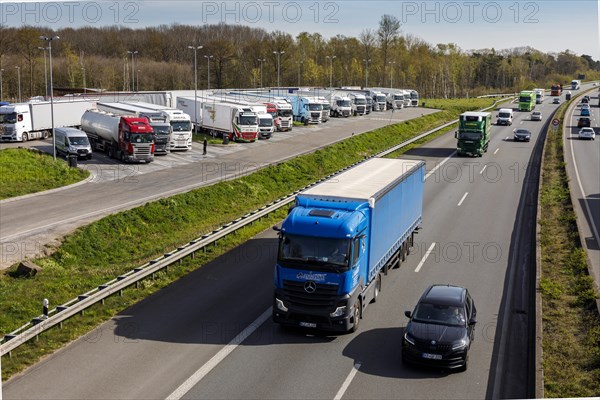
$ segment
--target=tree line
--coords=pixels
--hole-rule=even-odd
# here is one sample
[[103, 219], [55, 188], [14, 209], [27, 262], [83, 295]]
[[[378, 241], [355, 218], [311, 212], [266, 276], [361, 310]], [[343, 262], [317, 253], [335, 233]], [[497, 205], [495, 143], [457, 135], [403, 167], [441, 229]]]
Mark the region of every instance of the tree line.
[[2, 75], [3, 100], [17, 101], [20, 87], [23, 101], [32, 96], [45, 95], [49, 60], [46, 41], [40, 40], [40, 35], [59, 35], [60, 39], [52, 41], [53, 84], [55, 88], [94, 88], [108, 90], [174, 90], [194, 88], [194, 72], [193, 51], [187, 46], [203, 46], [197, 52], [198, 89], [213, 88], [249, 88], [263, 86], [276, 86], [278, 67], [281, 86], [329, 86], [330, 78], [333, 86], [378, 86], [416, 89], [425, 97], [443, 98], [473, 96], [495, 92], [514, 92], [525, 88], [548, 87], [554, 82], [567, 83], [581, 74], [590, 79], [600, 79], [600, 62], [587, 55], [578, 56], [567, 50], [559, 53], [545, 53], [529, 47], [498, 50], [492, 48], [466, 51], [453, 43], [432, 45], [412, 34], [402, 34], [399, 19], [390, 15], [383, 15], [377, 29], [364, 29], [357, 38], [339, 34], [325, 39], [321, 34], [304, 32], [294, 37], [284, 32], [227, 24], [196, 26], [172, 24], [133, 30], [122, 26], [67, 28], [56, 32], [51, 29], [26, 26], [15, 28], [0, 26], [0, 67]]

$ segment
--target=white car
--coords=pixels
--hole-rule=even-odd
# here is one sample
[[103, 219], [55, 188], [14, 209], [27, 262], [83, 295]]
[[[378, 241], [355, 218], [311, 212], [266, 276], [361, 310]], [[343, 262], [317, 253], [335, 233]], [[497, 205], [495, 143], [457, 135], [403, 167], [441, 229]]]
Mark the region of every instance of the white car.
[[595, 132], [593, 128], [589, 127], [583, 127], [585, 128], [581, 128], [579, 132], [579, 139], [586, 139], [595, 140]]
[[533, 121], [542, 121], [542, 113], [539, 111], [534, 111], [531, 113], [530, 120]]

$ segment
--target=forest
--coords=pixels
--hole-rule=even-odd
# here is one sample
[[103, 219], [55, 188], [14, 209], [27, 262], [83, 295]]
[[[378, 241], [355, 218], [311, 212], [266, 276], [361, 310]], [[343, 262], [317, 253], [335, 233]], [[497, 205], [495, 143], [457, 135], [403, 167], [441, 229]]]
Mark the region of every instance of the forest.
[[588, 79], [600, 79], [600, 62], [587, 55], [577, 55], [567, 50], [556, 53], [545, 53], [529, 47], [494, 49], [463, 50], [456, 43], [430, 44], [412, 34], [403, 33], [398, 18], [383, 14], [376, 29], [363, 29], [357, 38], [339, 35], [327, 39], [318, 33], [304, 32], [294, 37], [284, 32], [227, 24], [193, 26], [177, 24], [135, 29], [118, 26], [53, 29], [28, 26], [16, 28], [0, 26], [0, 65], [2, 81], [2, 100], [19, 101], [19, 87], [22, 100], [45, 95], [49, 60], [48, 41], [40, 40], [40, 35], [61, 37], [52, 41], [53, 84], [55, 89], [150, 90], [194, 89], [194, 52], [189, 46], [197, 47], [197, 67], [198, 89], [215, 88], [244, 88], [277, 86], [278, 60], [281, 86], [329, 86], [330, 76], [333, 86], [365, 86], [368, 77], [368, 86], [418, 89], [422, 97], [437, 98], [470, 97], [484, 94], [513, 92], [536, 87], [548, 87], [555, 82], [568, 83], [582, 74]]

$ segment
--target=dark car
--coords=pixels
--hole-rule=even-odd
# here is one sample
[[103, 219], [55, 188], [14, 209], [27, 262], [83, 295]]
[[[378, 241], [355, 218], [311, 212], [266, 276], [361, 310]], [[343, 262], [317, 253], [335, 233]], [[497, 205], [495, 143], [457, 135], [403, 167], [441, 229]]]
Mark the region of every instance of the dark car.
[[552, 104], [559, 104], [561, 103], [560, 98], [556, 97], [555, 97], [552, 102]]
[[408, 311], [404, 313], [410, 320], [405, 329], [402, 344], [402, 362], [434, 366], [444, 368], [466, 370], [468, 362], [468, 352], [474, 337], [474, 327], [476, 323], [476, 309], [473, 299], [466, 288], [448, 285], [432, 285], [422, 295], [413, 312]]
[[580, 117], [578, 120], [578, 128], [585, 127], [590, 127], [591, 125], [591, 121], [589, 117]]
[[531, 137], [531, 132], [527, 129], [522, 128], [518, 128], [513, 131], [514, 136], [513, 134], [514, 141], [530, 141]]

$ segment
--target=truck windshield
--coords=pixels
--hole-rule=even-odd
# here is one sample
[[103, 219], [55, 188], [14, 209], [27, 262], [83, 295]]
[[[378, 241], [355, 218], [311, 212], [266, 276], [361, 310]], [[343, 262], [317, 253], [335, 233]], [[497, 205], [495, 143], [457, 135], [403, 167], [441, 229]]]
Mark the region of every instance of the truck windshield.
[[348, 267], [349, 240], [345, 239], [340, 239], [291, 235], [284, 235], [280, 241], [279, 256], [279, 261], [300, 261], [304, 263], [308, 269], [317, 266], [324, 266], [331, 265], [335, 267]]
[[384, 95], [377, 95], [377, 101], [381, 103], [385, 102], [386, 100]]
[[350, 107], [351, 105], [349, 100], [337, 100], [337, 105], [340, 107]]
[[259, 126], [264, 127], [269, 127], [273, 126], [273, 120], [270, 118], [260, 118], [259, 121]]
[[17, 122], [17, 114], [15, 113], [12, 113], [8, 114], [0, 114], [0, 123], [3, 124], [13, 124]]
[[366, 100], [361, 98], [355, 98], [354, 103], [357, 105], [366, 105]]
[[130, 142], [133, 143], [152, 143], [153, 141], [153, 135], [151, 134], [135, 134], [135, 133], [130, 135]]
[[257, 117], [254, 115], [240, 115], [239, 119], [240, 125], [257, 125]]
[[171, 121], [171, 125], [173, 129], [174, 132], [181, 132], [190, 131], [192, 130], [192, 126], [191, 121]]
[[87, 136], [78, 136], [76, 137], [69, 137], [69, 143], [72, 145], [76, 145], [85, 146], [90, 144], [88, 139]]
[[532, 98], [530, 95], [522, 95], [519, 97], [519, 101], [522, 102], [530, 102]]
[[394, 100], [403, 100], [404, 98], [404, 96], [402, 95], [394, 95]]
[[310, 111], [322, 111], [323, 109], [323, 108], [322, 104], [319, 104], [313, 103], [308, 105]]
[[330, 104], [326, 103], [323, 103], [322, 106], [323, 110], [328, 111], [326, 110], [330, 110]]
[[474, 140], [479, 140], [482, 138], [482, 134], [479, 132], [459, 132], [459, 139]]
[[283, 110], [279, 109], [281, 110], [278, 110], [278, 115], [281, 117], [291, 117], [292, 115], [292, 110], [286, 110], [288, 109]]
[[160, 136], [164, 136], [169, 135], [171, 128], [170, 130], [170, 125], [152, 125], [152, 126], [154, 133]]
[[419, 98], [418, 93], [414, 92], [411, 92], [411, 98], [413, 99], [417, 99]]

